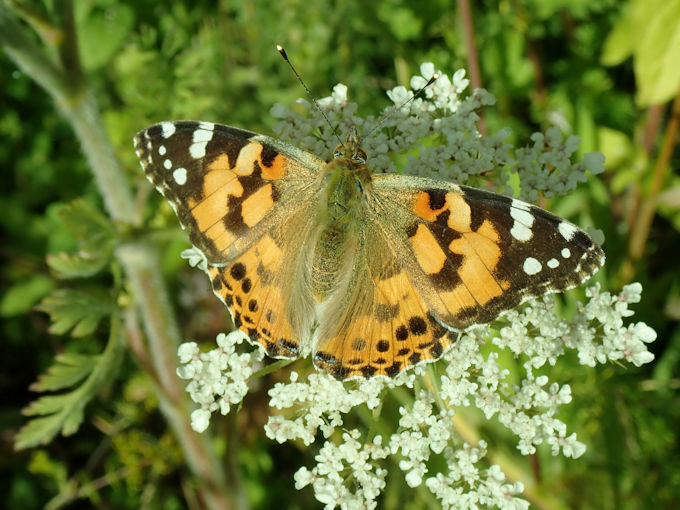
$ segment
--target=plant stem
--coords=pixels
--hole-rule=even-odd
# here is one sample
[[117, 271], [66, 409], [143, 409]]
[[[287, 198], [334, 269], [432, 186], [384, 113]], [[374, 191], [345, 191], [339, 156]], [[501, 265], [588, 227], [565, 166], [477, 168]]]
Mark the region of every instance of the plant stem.
[[673, 101], [670, 115], [664, 135], [660, 152], [655, 163], [650, 188], [645, 199], [641, 203], [638, 215], [632, 227], [629, 239], [628, 258], [624, 262], [621, 272], [621, 279], [624, 284], [632, 279], [635, 272], [635, 263], [642, 257], [648, 240], [652, 222], [656, 211], [657, 199], [668, 170], [670, 166], [670, 160], [675, 149], [680, 121], [680, 90]]
[[[190, 404], [174, 372], [176, 348], [180, 340], [179, 330], [174, 320], [155, 249], [148, 243], [137, 241], [121, 245], [115, 252], [127, 275], [146, 330], [149, 354], [158, 384], [160, 407], [182, 446], [187, 461], [196, 478], [207, 508], [223, 510], [231, 508], [232, 504], [223, 468], [210, 445], [210, 440], [206, 434], [200, 435], [191, 429], [189, 420]], [[109, 215], [116, 221], [133, 223], [135, 215], [133, 195], [103, 126], [94, 94], [78, 74], [73, 76], [64, 71], [64, 62], [58, 63], [48, 57], [47, 52], [26, 33], [26, 29], [4, 3], [0, 3], [0, 43], [19, 68], [39, 84], [53, 97], [60, 112], [69, 120], [87, 158]], [[73, 33], [66, 36], [68, 42], [69, 68], [80, 68], [79, 63], [72, 61], [75, 37]], [[72, 19], [71, 2], [62, 3], [67, 12], [64, 19]], [[70, 23], [66, 23], [66, 29], [74, 29]]]
[[[482, 88], [482, 82], [478, 56], [475, 41], [474, 22], [472, 16], [469, 0], [458, 0], [458, 9], [460, 14], [462, 27], [466, 46], [470, 82], [473, 89]], [[483, 114], [483, 109], [478, 111], [479, 118], [478, 125], [478, 130], [482, 135], [486, 135], [487, 131]]]

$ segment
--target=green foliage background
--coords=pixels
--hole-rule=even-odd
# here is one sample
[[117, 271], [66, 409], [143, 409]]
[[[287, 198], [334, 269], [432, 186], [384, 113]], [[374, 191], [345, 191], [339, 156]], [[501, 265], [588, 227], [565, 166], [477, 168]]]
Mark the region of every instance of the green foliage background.
[[[449, 74], [478, 58], [482, 85], [497, 97], [498, 105], [483, 112], [487, 131], [512, 126], [512, 141], [526, 141], [529, 134], [553, 124], [582, 138], [582, 152], [603, 151], [608, 171], [569, 196], [549, 203], [554, 212], [590, 222], [605, 232], [606, 283], [613, 292], [629, 281], [640, 281], [645, 289], [636, 317], [658, 330], [653, 363], [640, 369], [612, 364], [588, 370], [574, 361], [557, 365], [553, 376], [572, 386], [574, 402], [563, 418], [589, 449], [579, 461], [552, 457], [547, 450], [525, 459], [501, 438], [491, 445], [517, 478], [532, 486], [531, 502], [541, 508], [671, 508], [680, 506], [678, 363], [680, 359], [680, 190], [677, 125], [680, 105], [680, 1], [530, 0], [474, 2], [468, 18], [452, 0], [323, 1], [239, 1], [0, 0], [0, 41], [7, 52], [0, 54], [0, 135], [2, 267], [0, 386], [2, 443], [0, 490], [4, 508], [55, 508], [71, 504], [134, 508], [308, 508], [318, 506], [309, 490], [293, 490], [293, 471], [313, 462], [314, 451], [291, 445], [277, 446], [263, 436], [268, 387], [284, 375], [273, 373], [251, 392], [240, 412], [213, 424], [212, 437], [197, 439], [187, 429], [188, 407], [166, 376], [174, 371], [174, 350], [146, 344], [144, 317], [133, 302], [155, 270], [165, 278], [180, 338], [213, 339], [216, 332], [229, 330], [226, 313], [212, 296], [203, 275], [186, 267], [178, 254], [187, 244], [172, 213], [143, 178], [131, 144], [133, 133], [155, 121], [187, 118], [217, 121], [267, 133], [275, 120], [268, 113], [275, 101], [290, 105], [304, 93], [274, 48], [282, 43], [316, 97], [327, 95], [336, 82], [346, 83], [362, 114], [377, 114], [388, 102], [384, 90], [407, 81], [426, 60]], [[106, 174], [92, 178], [98, 156], [118, 161], [134, 201], [131, 215], [116, 215]], [[392, 476], [381, 504], [384, 508], [434, 508], [436, 503]], [[114, 151], [86, 156], [89, 132], [76, 130], [80, 105], [98, 105], [100, 119], [89, 109]], [[160, 253], [160, 265], [130, 278], [131, 252], [139, 246]], [[40, 53], [64, 81], [51, 83], [47, 65], [30, 68], [20, 48]], [[474, 45], [465, 45], [465, 27], [474, 26]], [[61, 87], [63, 95], [50, 96], [41, 85]], [[477, 424], [483, 434], [494, 437], [493, 424]]]

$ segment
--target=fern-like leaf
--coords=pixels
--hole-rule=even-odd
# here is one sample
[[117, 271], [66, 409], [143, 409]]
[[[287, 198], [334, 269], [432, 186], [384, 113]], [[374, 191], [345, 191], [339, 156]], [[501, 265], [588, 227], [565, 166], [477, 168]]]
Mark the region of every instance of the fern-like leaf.
[[52, 321], [49, 331], [54, 334], [64, 334], [70, 330], [73, 337], [82, 337], [93, 333], [102, 318], [112, 313], [115, 309], [115, 304], [110, 297], [98, 293], [67, 289], [57, 289], [42, 301], [37, 308], [49, 314]]
[[111, 316], [111, 325], [108, 343], [103, 353], [97, 356], [63, 355], [57, 358], [56, 363], [40, 381], [34, 385], [35, 389], [62, 389], [82, 381], [80, 385], [67, 392], [55, 395], [46, 395], [39, 398], [24, 409], [24, 415], [35, 416], [15, 435], [15, 449], [22, 449], [48, 443], [59, 433], [66, 436], [76, 433], [83, 420], [85, 407], [96, 395], [103, 385], [109, 382], [118, 363], [122, 350], [121, 327], [117, 313]]

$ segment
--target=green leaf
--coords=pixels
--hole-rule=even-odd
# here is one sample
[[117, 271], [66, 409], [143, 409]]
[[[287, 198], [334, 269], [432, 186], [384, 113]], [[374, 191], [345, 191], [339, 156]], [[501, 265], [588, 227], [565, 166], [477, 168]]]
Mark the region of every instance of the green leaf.
[[75, 385], [90, 374], [94, 366], [98, 363], [100, 356], [86, 355], [75, 353], [62, 353], [57, 356], [53, 365], [49, 367], [46, 373], [39, 377], [38, 381], [31, 385], [30, 389], [34, 391], [54, 391], [66, 388]]
[[79, 50], [83, 67], [87, 70], [94, 70], [107, 64], [118, 52], [126, 41], [133, 26], [135, 17], [133, 9], [129, 6], [115, 2], [101, 1], [94, 7], [84, 2], [76, 2], [76, 13], [78, 28], [78, 36]]
[[115, 244], [116, 236], [116, 229], [101, 212], [84, 199], [78, 199], [65, 206], [60, 212], [61, 220], [66, 228], [78, 243], [78, 251], [72, 254], [62, 253], [47, 256], [47, 263], [60, 278], [80, 278], [92, 276], [104, 268], [111, 258]]
[[[70, 363], [79, 363], [78, 368], [73, 367], [65, 370], [69, 375], [57, 382], [57, 386], [63, 385], [68, 377], [75, 379], [76, 372], [87, 373], [87, 377], [81, 385], [66, 393], [43, 396], [24, 409], [24, 414], [37, 417], [30, 420], [15, 436], [15, 449], [22, 449], [48, 443], [59, 433], [65, 436], [75, 433], [83, 420], [85, 406], [111, 378], [118, 363], [122, 350], [122, 338], [119, 319], [117, 315], [112, 318], [109, 339], [104, 352], [99, 356], [87, 356], [69, 355], [66, 360]], [[52, 383], [57, 380], [53, 376]], [[56, 361], [61, 362], [63, 358]]]
[[64, 436], [72, 435], [79, 427], [83, 419], [83, 410], [85, 402], [79, 402], [72, 397], [60, 411], [50, 415], [32, 419], [20, 430], [16, 437], [15, 446], [18, 449], [30, 448], [42, 444], [47, 444], [61, 431]]
[[389, 26], [391, 32], [399, 41], [405, 41], [417, 37], [422, 31], [423, 20], [407, 7], [394, 5], [390, 3], [378, 4], [377, 13], [378, 18]]
[[639, 106], [646, 106], [664, 103], [676, 95], [680, 86], [680, 22], [680, 0], [635, 0], [633, 3], [634, 33], [639, 36], [635, 48], [634, 69], [638, 87], [636, 101]]
[[28, 416], [44, 415], [56, 413], [65, 406], [68, 405], [72, 397], [68, 392], [64, 394], [44, 396], [33, 402], [21, 412], [25, 415]]
[[623, 16], [609, 34], [600, 61], [605, 65], [618, 65], [632, 54], [634, 59], [634, 68], [637, 85], [636, 101], [639, 106], [644, 107], [655, 104], [662, 104], [674, 97], [680, 88], [680, 68], [677, 64], [680, 60], [680, 0], [633, 0], [629, 12]]
[[85, 199], [79, 198], [66, 205], [59, 213], [62, 221], [82, 249], [89, 251], [101, 250], [105, 246], [112, 246], [115, 238], [116, 230], [109, 220], [96, 208]]
[[598, 139], [599, 149], [605, 156], [606, 165], [608, 169], [616, 169], [627, 164], [631, 161], [634, 150], [634, 144], [629, 135], [623, 132], [612, 129], [602, 125], [598, 130], [597, 135]]
[[55, 284], [52, 278], [41, 274], [37, 274], [20, 281], [8, 288], [0, 300], [0, 315], [4, 317], [9, 317], [24, 314], [34, 307], [36, 303], [53, 289]]
[[43, 300], [38, 309], [49, 314], [52, 321], [49, 331], [54, 334], [63, 334], [72, 329], [71, 335], [75, 337], [81, 337], [91, 334], [96, 328], [102, 318], [112, 313], [115, 309], [115, 305], [110, 297], [92, 293], [67, 289], [58, 289]]
[[63, 279], [85, 278], [92, 276], [102, 270], [110, 260], [111, 251], [94, 254], [83, 252], [72, 254], [65, 253], [51, 254], [47, 255], [46, 260], [49, 267], [54, 271], [56, 276]]
[[632, 11], [629, 9], [620, 19], [608, 35], [603, 47], [603, 51], [600, 58], [600, 62], [606, 66], [614, 66], [620, 64], [633, 54], [634, 46], [634, 38], [631, 37], [633, 26]]

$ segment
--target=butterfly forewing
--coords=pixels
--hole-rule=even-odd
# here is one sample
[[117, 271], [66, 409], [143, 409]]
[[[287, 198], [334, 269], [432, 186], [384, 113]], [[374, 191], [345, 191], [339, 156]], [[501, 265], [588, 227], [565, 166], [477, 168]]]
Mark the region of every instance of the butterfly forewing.
[[281, 202], [282, 195], [304, 193], [299, 188], [306, 189], [320, 162], [310, 156], [300, 163], [290, 156], [283, 156], [275, 146], [275, 140], [240, 129], [206, 122], [180, 121], [156, 124], [138, 133], [135, 138], [137, 154], [148, 177], [172, 205], [183, 227], [188, 231], [191, 242], [205, 254], [210, 263], [218, 263], [231, 260], [289, 214], [290, 202], [285, 205]]
[[320, 184], [314, 184], [322, 162], [305, 152], [288, 150], [285, 155], [280, 152], [278, 141], [240, 129], [204, 122], [181, 121], [160, 123], [141, 131], [135, 138], [137, 153], [148, 177], [169, 201], [194, 245], [205, 254], [214, 291], [231, 311], [235, 325], [264, 347], [268, 354], [275, 357], [298, 357], [301, 339], [309, 341], [311, 294], [297, 281], [306, 257], [300, 240], [309, 236], [314, 227], [316, 214], [314, 197]]
[[604, 261], [603, 251], [589, 236], [572, 224], [548, 212], [520, 201], [490, 192], [426, 178], [379, 175], [373, 180], [382, 205], [393, 211], [387, 215], [401, 220], [384, 226], [396, 251], [402, 253], [414, 282], [437, 318], [451, 327], [460, 330], [475, 324], [489, 323], [503, 311], [515, 307], [527, 298], [568, 289], [580, 284], [598, 270]]

